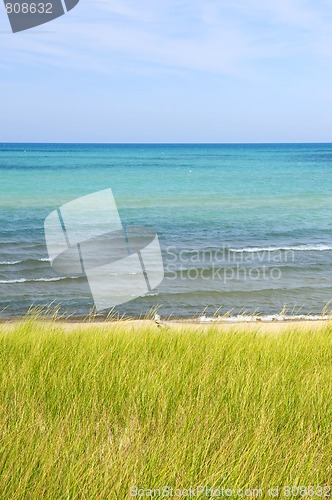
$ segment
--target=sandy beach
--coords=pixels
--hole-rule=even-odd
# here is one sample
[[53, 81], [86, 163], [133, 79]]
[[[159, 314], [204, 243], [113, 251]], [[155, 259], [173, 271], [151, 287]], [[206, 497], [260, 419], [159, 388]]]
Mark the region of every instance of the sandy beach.
[[[166, 335], [168, 330], [187, 333], [201, 331], [205, 332], [212, 329], [221, 333], [226, 332], [227, 333], [238, 330], [266, 334], [279, 334], [291, 331], [315, 331], [323, 328], [332, 326], [332, 319], [326, 320], [309, 321], [304, 320], [260, 322], [262, 321], [250, 322], [245, 321], [231, 322], [224, 321], [209, 323], [211, 322], [200, 322], [197, 320], [178, 320], [162, 321], [161, 325], [156, 324], [155, 321], [147, 319], [139, 319], [112, 321], [55, 321], [43, 320], [43, 323], [50, 326], [60, 328], [67, 332], [87, 330], [105, 331], [109, 330], [136, 331], [149, 329], [157, 331], [165, 331]], [[5, 321], [0, 324], [0, 330], [5, 331], [13, 331], [23, 322], [27, 321], [27, 319], [19, 320]]]

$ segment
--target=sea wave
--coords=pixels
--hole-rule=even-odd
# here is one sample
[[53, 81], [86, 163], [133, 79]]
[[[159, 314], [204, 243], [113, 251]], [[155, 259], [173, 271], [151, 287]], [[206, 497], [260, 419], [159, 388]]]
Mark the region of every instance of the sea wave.
[[224, 316], [212, 317], [208, 317], [204, 315], [199, 317], [199, 321], [203, 323], [210, 323], [219, 322], [232, 323], [255, 322], [276, 322], [299, 321], [311, 321], [332, 320], [332, 315], [326, 315], [302, 314], [296, 315], [273, 314], [269, 315], [262, 316], [248, 315]]
[[255, 247], [233, 248], [229, 248], [228, 251], [235, 253], [254, 253], [265, 252], [288, 251], [332, 251], [332, 246], [323, 244], [300, 244], [302, 245], [282, 246], [276, 247], [272, 246], [266, 247]]
[[0, 261], [0, 265], [14, 265], [23, 263], [28, 262], [50, 262], [50, 259], [48, 258], [41, 258], [39, 259], [25, 259], [13, 261]]
[[69, 277], [64, 277], [44, 278], [40, 278], [30, 279], [22, 278], [10, 280], [0, 280], [0, 284], [11, 284], [18, 283], [39, 282], [48, 282], [61, 281], [69, 279], [78, 279], [81, 277], [77, 276], [73, 276]]

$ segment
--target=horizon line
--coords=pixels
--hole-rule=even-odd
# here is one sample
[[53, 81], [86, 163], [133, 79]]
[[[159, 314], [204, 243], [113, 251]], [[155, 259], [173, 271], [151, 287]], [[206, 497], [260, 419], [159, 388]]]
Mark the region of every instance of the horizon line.
[[301, 145], [332, 145], [332, 141], [330, 142], [322, 141], [324, 142], [309, 142], [305, 141], [287, 142], [215, 142], [100, 142], [68, 141], [63, 142], [61, 141], [51, 141], [53, 142], [45, 141], [38, 142], [10, 141], [0, 142], [0, 145], [49, 145], [47, 144], [56, 145]]

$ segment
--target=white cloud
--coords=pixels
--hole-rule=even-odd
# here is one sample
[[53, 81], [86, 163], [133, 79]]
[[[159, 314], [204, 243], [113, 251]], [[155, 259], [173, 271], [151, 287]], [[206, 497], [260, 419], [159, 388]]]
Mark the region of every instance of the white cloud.
[[[330, 17], [326, 13], [326, 2], [309, 3], [302, 0], [224, 0], [190, 0], [169, 0], [165, 2], [158, 0], [142, 0], [140, 4], [132, 0], [102, 0], [87, 4], [81, 0], [80, 4], [65, 16], [38, 29], [16, 34], [1, 33], [2, 53], [2, 64], [12, 65], [25, 63], [72, 67], [90, 71], [112, 72], [118, 70], [135, 71], [139, 67], [141, 72], [144, 66], [151, 71], [151, 66], [168, 70], [194, 70], [236, 75], [247, 74], [252, 63], [270, 58], [315, 53], [327, 58], [332, 54], [326, 49], [332, 42]], [[0, 28], [4, 30], [6, 21], [3, 17]]]

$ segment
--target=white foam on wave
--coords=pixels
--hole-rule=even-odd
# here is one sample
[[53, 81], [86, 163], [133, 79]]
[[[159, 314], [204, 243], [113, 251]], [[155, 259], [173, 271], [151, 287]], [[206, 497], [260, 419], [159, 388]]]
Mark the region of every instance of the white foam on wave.
[[265, 252], [288, 251], [332, 251], [332, 246], [323, 244], [304, 245], [298, 245], [278, 247], [268, 246], [270, 247], [255, 247], [233, 248], [229, 248], [229, 251], [235, 253], [254, 253]]
[[37, 282], [49, 282], [60, 281], [68, 279], [77, 279], [80, 277], [74, 276], [70, 277], [64, 277], [44, 278], [40, 278], [30, 279], [22, 278], [11, 280], [2, 280], [1, 279], [0, 284], [11, 284], [18, 283]]
[[18, 264], [24, 261], [20, 260], [17, 260], [19, 261], [0, 261], [0, 265], [13, 265]]
[[12, 261], [0, 261], [0, 265], [14, 265], [30, 261], [46, 262], [50, 262], [50, 259], [48, 258], [41, 258], [39, 259], [27, 259]]
[[307, 315], [303, 314], [299, 315], [289, 315], [275, 314], [273, 315], [267, 315], [263, 316], [253, 315], [240, 315], [225, 317], [221, 316], [215, 317], [208, 317], [204, 315], [199, 318], [199, 322], [206, 323], [223, 322], [227, 323], [260, 322], [273, 322], [296, 321], [311, 321], [328, 320], [332, 320], [332, 315]]

